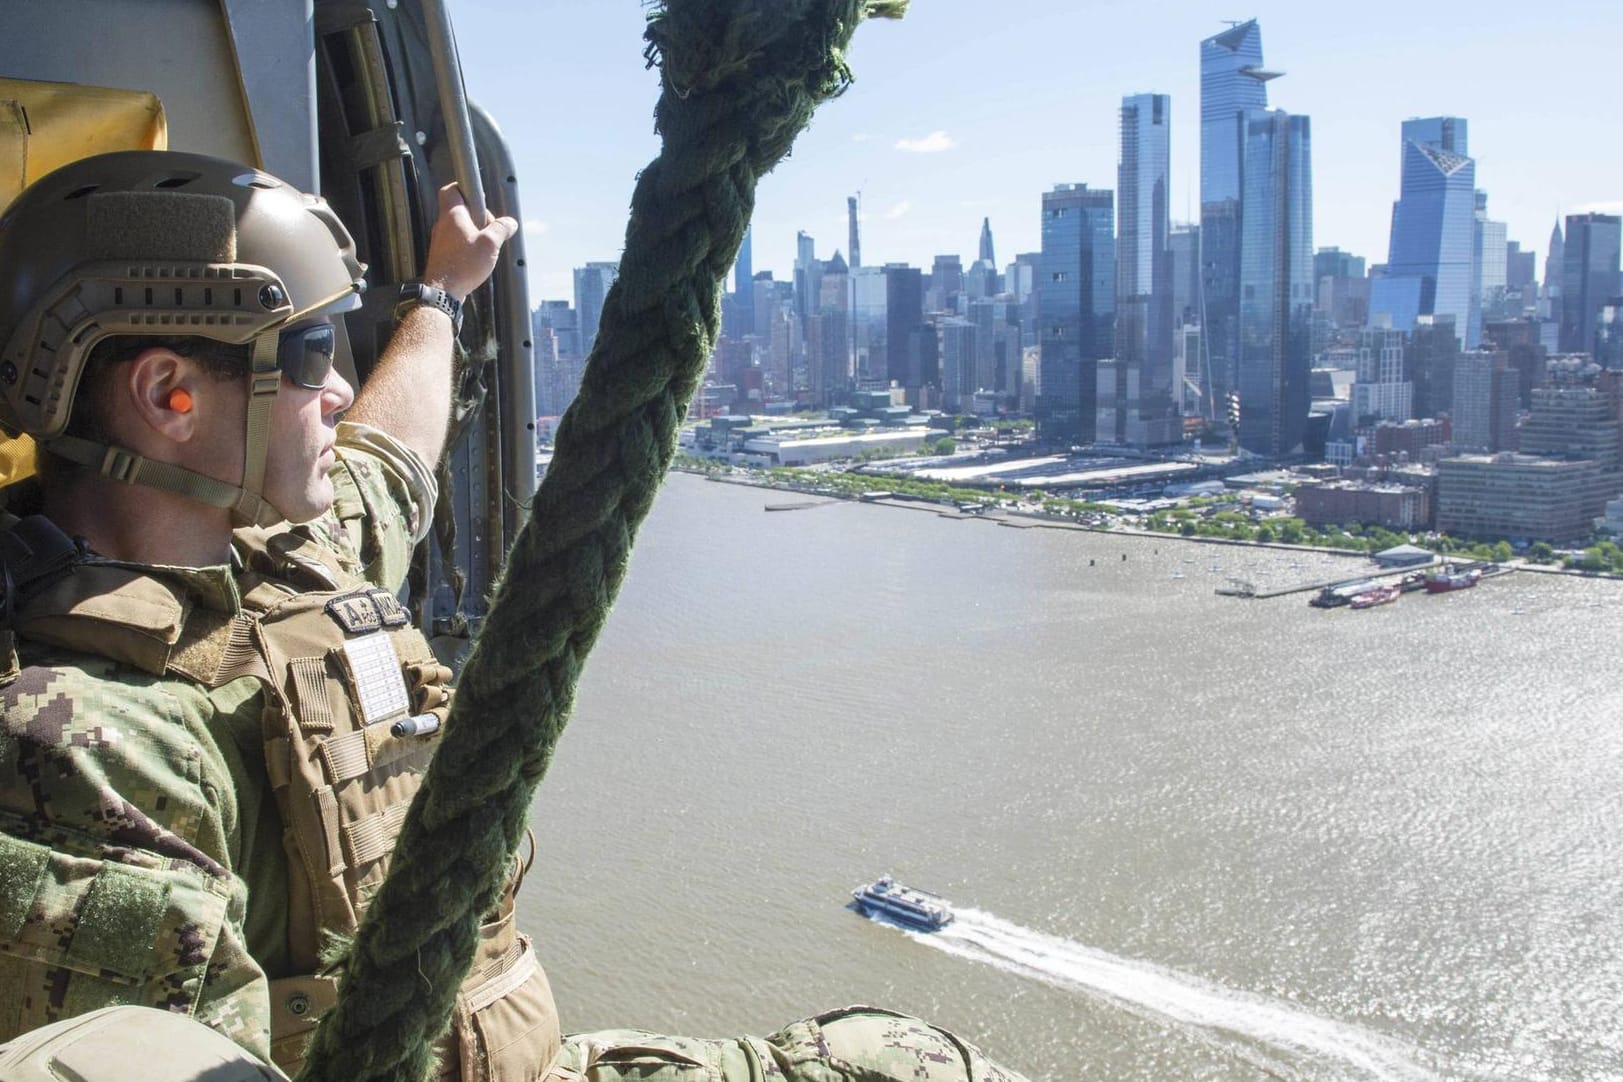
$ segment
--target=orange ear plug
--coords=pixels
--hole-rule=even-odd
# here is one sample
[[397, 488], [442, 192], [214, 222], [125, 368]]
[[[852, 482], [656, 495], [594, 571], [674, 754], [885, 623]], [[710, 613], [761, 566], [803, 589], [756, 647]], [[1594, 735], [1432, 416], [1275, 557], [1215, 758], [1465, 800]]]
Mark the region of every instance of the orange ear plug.
[[191, 412], [193, 405], [193, 398], [185, 388], [175, 388], [170, 393], [168, 399], [168, 407], [172, 410], [183, 414]]

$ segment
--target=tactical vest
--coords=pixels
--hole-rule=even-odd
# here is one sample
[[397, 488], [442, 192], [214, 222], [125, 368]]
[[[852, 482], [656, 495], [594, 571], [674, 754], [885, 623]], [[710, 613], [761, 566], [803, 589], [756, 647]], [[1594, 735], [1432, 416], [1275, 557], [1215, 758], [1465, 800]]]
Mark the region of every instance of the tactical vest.
[[[194, 606], [186, 592], [136, 567], [85, 559], [49, 522], [33, 516], [0, 537], [13, 583], [11, 631], [17, 636], [111, 658], [159, 675], [179, 676], [212, 689], [249, 675], [265, 688], [263, 723], [266, 771], [283, 821], [288, 871], [287, 926], [292, 963], [304, 975], [271, 981], [272, 1056], [291, 1076], [320, 1017], [336, 1000], [336, 979], [318, 975], [325, 935], [351, 935], [386, 874], [400, 827], [438, 743], [451, 701], [451, 676], [393, 594], [346, 573], [326, 550], [293, 534], [246, 530], [234, 536], [245, 570], [235, 577], [242, 609], [234, 614]], [[485, 927], [474, 970], [461, 990], [444, 1063], [466, 1081], [538, 1077], [558, 1048], [558, 1024], [550, 990], [529, 942], [512, 925], [516, 876], [500, 909]], [[503, 1051], [512, 1063], [492, 1062]]]

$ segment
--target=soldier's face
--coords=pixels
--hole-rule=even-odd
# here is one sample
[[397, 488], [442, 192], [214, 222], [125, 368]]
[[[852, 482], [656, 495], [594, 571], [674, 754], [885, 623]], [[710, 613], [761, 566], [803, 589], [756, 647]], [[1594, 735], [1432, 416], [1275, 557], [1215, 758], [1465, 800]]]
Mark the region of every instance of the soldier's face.
[[[337, 418], [353, 401], [353, 389], [334, 368], [319, 387], [300, 386], [284, 375], [271, 409], [262, 494], [289, 522], [307, 522], [328, 510], [334, 495], [327, 471], [333, 466]], [[246, 452], [247, 380], [212, 383], [199, 378], [195, 383], [209, 392], [208, 402], [198, 402], [199, 437], [192, 451], [192, 467], [232, 484], [241, 483]]]
[[347, 381], [334, 368], [319, 391], [294, 385], [284, 378], [272, 412], [263, 496], [292, 523], [308, 521], [328, 510], [334, 494], [328, 473], [335, 460], [335, 430], [338, 417], [353, 403], [354, 393]]

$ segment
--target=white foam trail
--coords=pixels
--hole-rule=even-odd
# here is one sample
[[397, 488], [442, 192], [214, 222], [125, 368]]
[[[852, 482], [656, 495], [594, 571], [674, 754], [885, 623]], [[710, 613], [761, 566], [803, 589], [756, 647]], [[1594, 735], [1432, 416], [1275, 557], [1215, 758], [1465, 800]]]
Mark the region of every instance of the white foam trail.
[[948, 953], [995, 966], [1057, 986], [1093, 993], [1141, 1016], [1171, 1021], [1261, 1047], [1251, 1049], [1276, 1068], [1296, 1061], [1300, 1067], [1328, 1068], [1334, 1077], [1433, 1082], [1441, 1077], [1421, 1064], [1419, 1050], [1358, 1026], [1320, 1016], [1283, 1001], [1231, 988], [1139, 960], [1129, 959], [1015, 925], [982, 911], [955, 907], [955, 922], [935, 933], [907, 932], [912, 938]]

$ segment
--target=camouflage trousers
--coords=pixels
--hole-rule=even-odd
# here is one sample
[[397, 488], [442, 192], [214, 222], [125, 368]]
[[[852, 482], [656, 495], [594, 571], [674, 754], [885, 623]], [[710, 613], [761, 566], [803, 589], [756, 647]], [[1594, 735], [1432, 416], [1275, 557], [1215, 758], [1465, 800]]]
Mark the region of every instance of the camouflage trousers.
[[884, 1078], [904, 1082], [1025, 1082], [1024, 1077], [999, 1065], [950, 1032], [913, 1018], [873, 1007], [853, 1006], [794, 1023], [769, 1037], [716, 1040], [661, 1036], [634, 1030], [610, 1030], [569, 1036], [543, 1082], [876, 1082]]

